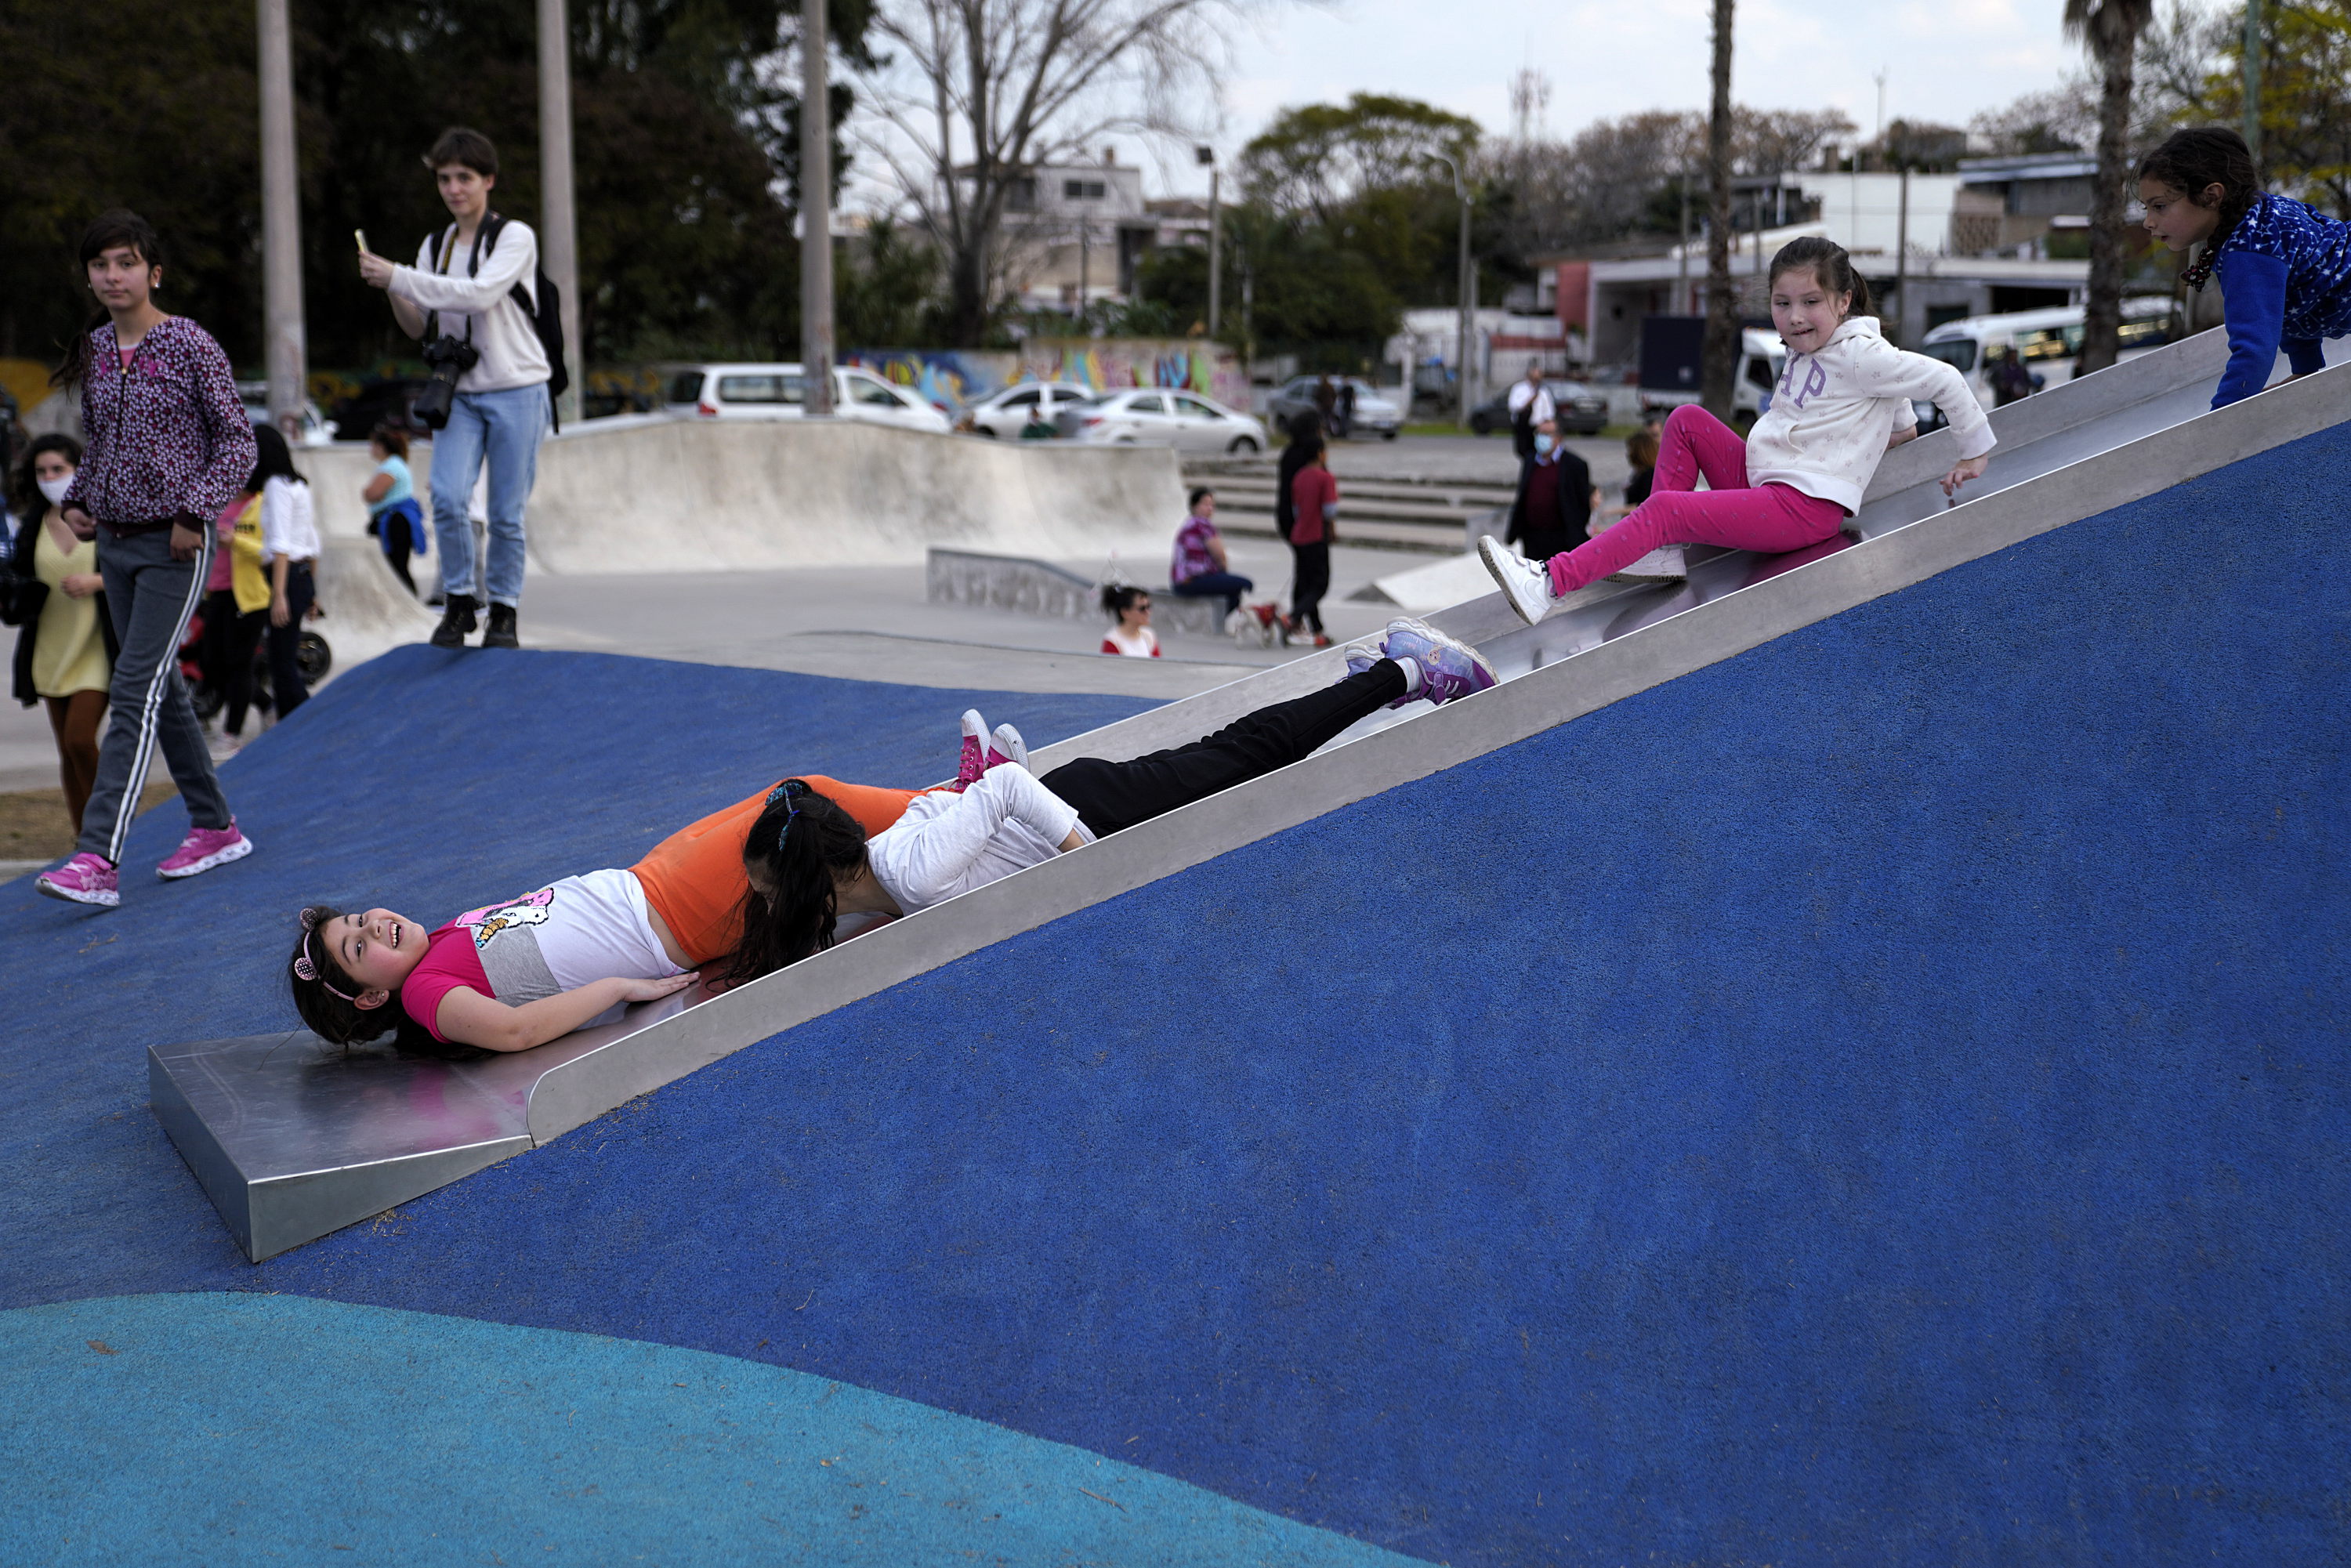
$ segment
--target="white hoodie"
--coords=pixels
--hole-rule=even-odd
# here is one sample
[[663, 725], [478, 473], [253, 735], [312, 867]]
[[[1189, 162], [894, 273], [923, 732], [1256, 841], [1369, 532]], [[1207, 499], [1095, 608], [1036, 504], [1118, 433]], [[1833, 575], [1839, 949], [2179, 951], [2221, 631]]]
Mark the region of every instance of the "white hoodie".
[[529, 315], [510, 296], [517, 282], [535, 302], [538, 252], [535, 233], [527, 224], [507, 220], [488, 254], [480, 257], [478, 273], [468, 274], [474, 250], [455, 246], [455, 225], [423, 241], [415, 267], [395, 267], [388, 291], [429, 311], [438, 311], [441, 332], [469, 340], [480, 355], [477, 363], [458, 380], [458, 392], [488, 392], [546, 382], [552, 371]]
[[1820, 351], [1789, 356], [1769, 405], [1746, 439], [1749, 484], [1779, 483], [1855, 512], [1894, 433], [1916, 425], [1911, 400], [1931, 400], [1957, 430], [1961, 458], [1988, 454], [1996, 443], [1986, 416], [1959, 371], [1944, 361], [1895, 348], [1884, 340], [1876, 318], [1853, 317], [1841, 323]]

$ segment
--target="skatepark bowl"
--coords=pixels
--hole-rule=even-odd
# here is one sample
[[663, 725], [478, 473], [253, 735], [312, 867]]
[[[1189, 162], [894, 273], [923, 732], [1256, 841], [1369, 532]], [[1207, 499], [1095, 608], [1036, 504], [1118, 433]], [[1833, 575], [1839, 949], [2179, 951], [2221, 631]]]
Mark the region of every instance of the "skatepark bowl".
[[[432, 1558], [418, 1529], [594, 1557], [638, 1551], [690, 1515], [707, 1555], [805, 1561], [1385, 1562], [2326, 1560], [2344, 1556], [2345, 1162], [2343, 820], [2351, 371], [2333, 370], [2208, 413], [2225, 347], [2212, 332], [1999, 411], [1990, 474], [1947, 504], [1948, 431], [1890, 453], [1848, 535], [1795, 558], [1714, 553], [1674, 587], [1595, 584], [1529, 629], [1490, 594], [1431, 618], [1493, 659], [1504, 684], [1466, 703], [1382, 712], [1304, 762], [895, 923], [732, 994], [653, 1004], [528, 1054], [456, 1064], [335, 1051], [287, 1024], [275, 977], [300, 900], [383, 890], [434, 910], [631, 857], [687, 819], [792, 768], [902, 784], [937, 777], [967, 699], [1029, 730], [1040, 772], [1077, 755], [1139, 756], [1336, 677], [1339, 648], [1174, 703], [930, 691], [569, 653], [492, 662], [409, 647], [341, 678], [227, 774], [265, 852], [191, 887], [129, 892], [111, 928], [0, 889], [21, 972], [5, 1169], [31, 1198], [1, 1252], [18, 1474], [64, 1477], [103, 1439], [174, 1481], [0, 1484], [0, 1515], [51, 1535], [220, 1548], [233, 1522], [298, 1551], [311, 1536]], [[306, 1442], [423, 1479], [402, 1433], [490, 1433], [587, 1411], [576, 1467], [538, 1466], [517, 1493], [444, 1476], [423, 1511], [361, 1511], [299, 1479]], [[174, 1369], [194, 1356], [298, 1390], [266, 1442], [289, 1479], [232, 1479], [185, 1451], [192, 1427], [261, 1416]], [[302, 810], [329, 784], [287, 737], [343, 774], [399, 779], [360, 831]], [[506, 1417], [398, 1368], [529, 1385]], [[168, 1501], [214, 1486], [262, 1497], [249, 1516]], [[740, 716], [681, 746], [677, 714]]]

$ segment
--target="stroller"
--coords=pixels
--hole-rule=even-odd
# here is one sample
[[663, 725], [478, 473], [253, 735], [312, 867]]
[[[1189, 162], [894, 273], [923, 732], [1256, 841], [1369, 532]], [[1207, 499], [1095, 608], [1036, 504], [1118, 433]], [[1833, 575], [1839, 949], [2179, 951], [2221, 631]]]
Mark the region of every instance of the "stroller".
[[[209, 725], [225, 706], [225, 695], [217, 684], [207, 678], [203, 661], [204, 619], [201, 611], [191, 616], [187, 633], [178, 651], [178, 667], [200, 722]], [[307, 686], [314, 690], [332, 668], [333, 657], [330, 645], [321, 634], [306, 627], [300, 634], [295, 659]], [[274, 718], [276, 709], [265, 643], [254, 651], [251, 706], [256, 712]]]

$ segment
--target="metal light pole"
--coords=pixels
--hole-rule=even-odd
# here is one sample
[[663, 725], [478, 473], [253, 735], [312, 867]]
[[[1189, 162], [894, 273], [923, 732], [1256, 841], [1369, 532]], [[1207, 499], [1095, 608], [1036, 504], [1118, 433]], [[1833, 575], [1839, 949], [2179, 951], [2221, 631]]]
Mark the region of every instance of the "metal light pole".
[[833, 414], [834, 301], [831, 230], [831, 211], [828, 52], [825, 0], [802, 0], [803, 76], [799, 123], [802, 237], [801, 241], [803, 412], [807, 418], [828, 418]]
[[586, 371], [581, 360], [580, 328], [581, 300], [578, 281], [578, 257], [568, 22], [566, 0], [538, 0], [542, 206], [539, 236], [540, 262], [563, 303], [562, 348], [570, 382], [557, 406], [560, 422], [578, 422]]
[[1465, 430], [1469, 423], [1471, 377], [1470, 349], [1473, 334], [1474, 295], [1470, 259], [1470, 198], [1457, 162], [1447, 153], [1431, 152], [1431, 157], [1445, 163], [1451, 175], [1459, 207], [1458, 267], [1459, 277], [1459, 303], [1457, 424]]
[[2247, 0], [2242, 42], [2242, 134], [2258, 172], [2262, 152], [2261, 107], [2262, 74], [2261, 0]]
[[306, 397], [307, 346], [299, 246], [299, 216], [287, 0], [257, 0], [258, 67], [261, 138], [266, 337], [265, 356], [268, 377], [267, 409], [274, 424], [289, 434], [298, 430]]
[[1211, 167], [1207, 318], [1207, 335], [1210, 342], [1217, 342], [1221, 319], [1221, 226], [1220, 171], [1215, 166], [1215, 152], [1213, 147], [1202, 146], [1196, 149], [1197, 161]]

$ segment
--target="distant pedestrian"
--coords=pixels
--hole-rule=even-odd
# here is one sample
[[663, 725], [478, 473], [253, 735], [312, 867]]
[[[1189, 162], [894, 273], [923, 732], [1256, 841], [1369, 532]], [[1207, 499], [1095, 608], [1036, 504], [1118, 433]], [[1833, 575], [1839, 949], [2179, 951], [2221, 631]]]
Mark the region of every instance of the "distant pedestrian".
[[1554, 422], [1546, 420], [1536, 429], [1534, 452], [1522, 464], [1504, 537], [1506, 543], [1517, 543], [1528, 558], [1543, 561], [1583, 542], [1599, 497], [1585, 461], [1558, 439]]
[[1655, 421], [1642, 424], [1626, 438], [1625, 450], [1630, 473], [1623, 488], [1624, 505], [1605, 515], [1597, 513], [1587, 526], [1587, 532], [1593, 537], [1648, 499], [1654, 485], [1656, 468], [1662, 447], [1662, 427]]
[[1188, 517], [1176, 537], [1170, 571], [1171, 591], [1182, 597], [1223, 596], [1227, 619], [1238, 611], [1242, 595], [1253, 588], [1253, 580], [1231, 573], [1226, 546], [1215, 525], [1216, 498], [1213, 491], [1204, 487], [1191, 491]]
[[1135, 586], [1112, 584], [1102, 589], [1102, 606], [1115, 622], [1105, 635], [1098, 652], [1121, 656], [1159, 658], [1159, 644], [1150, 622], [1152, 602], [1147, 591]]
[[412, 553], [424, 553], [428, 548], [420, 505], [414, 496], [412, 473], [407, 463], [408, 435], [402, 427], [387, 422], [379, 423], [370, 435], [370, 450], [378, 465], [361, 493], [371, 511], [367, 532], [379, 538], [380, 545], [394, 572], [413, 595], [418, 591], [408, 565]]
[[1330, 582], [1330, 546], [1334, 540], [1338, 489], [1327, 464], [1327, 451], [1318, 438], [1290, 484], [1294, 518], [1289, 538], [1293, 557], [1292, 612], [1286, 627], [1290, 637], [1319, 648], [1330, 645], [1318, 608]]
[[1335, 421], [1339, 398], [1338, 391], [1329, 373], [1322, 374], [1312, 395], [1315, 408], [1320, 419], [1320, 428], [1325, 431], [1336, 430]]
[[1544, 383], [1544, 373], [1540, 359], [1529, 359], [1524, 377], [1510, 387], [1506, 404], [1511, 423], [1514, 449], [1522, 462], [1533, 455], [1533, 431], [1544, 421], [1556, 419], [1555, 399]]
[[1988, 357], [1987, 379], [1994, 394], [1994, 407], [2001, 407], [2028, 397], [2036, 390], [2032, 373], [2024, 364], [2020, 354], [2012, 348], [1998, 347], [1991, 350]]
[[1322, 446], [1322, 427], [1318, 413], [1309, 409], [1291, 417], [1288, 428], [1289, 438], [1278, 461], [1275, 491], [1275, 519], [1278, 536], [1286, 543], [1290, 540], [1294, 521], [1292, 485], [1298, 472]]
[[216, 565], [204, 606], [204, 633], [202, 663], [207, 683], [221, 700], [223, 728], [213, 750], [216, 759], [233, 755], [242, 747], [245, 724], [252, 701], [256, 654], [267, 626], [270, 588], [262, 568], [261, 498], [256, 490], [246, 490], [232, 500], [221, 514]]
[[152, 752], [160, 749], [191, 818], [191, 832], [156, 869], [166, 881], [193, 876], [251, 853], [254, 844], [236, 828], [177, 665], [178, 650], [209, 577], [215, 516], [243, 485], [255, 464], [255, 432], [221, 347], [194, 322], [162, 312], [152, 298], [164, 273], [161, 239], [142, 218], [120, 209], [104, 214], [86, 230], [78, 251], [84, 276], [105, 311], [73, 344], [52, 379], [58, 387], [79, 383], [87, 454], [59, 506], [62, 517], [78, 538], [92, 538], [120, 649], [111, 671], [108, 722], [75, 855], [35, 881], [44, 895], [105, 907], [120, 904], [118, 862], [143, 793]]
[[306, 701], [308, 694], [298, 656], [304, 624], [315, 602], [314, 569], [320, 547], [309, 486], [295, 469], [285, 439], [273, 427], [256, 431], [260, 455], [250, 487], [260, 495], [261, 563], [270, 585], [267, 643], [272, 698], [277, 716], [281, 722]]
[[34, 439], [16, 474], [10, 497], [18, 518], [5, 579], [0, 579], [0, 608], [7, 623], [20, 627], [14, 664], [14, 695], [24, 706], [45, 705], [58, 753], [62, 793], [77, 837], [98, 768], [99, 729], [106, 711], [115, 643], [94, 541], [78, 538], [64, 520], [59, 505], [83, 456], [80, 443], [54, 433]]
[[1355, 417], [1357, 392], [1353, 381], [1342, 380], [1338, 386], [1334, 409], [1335, 433], [1339, 439], [1351, 439]]

